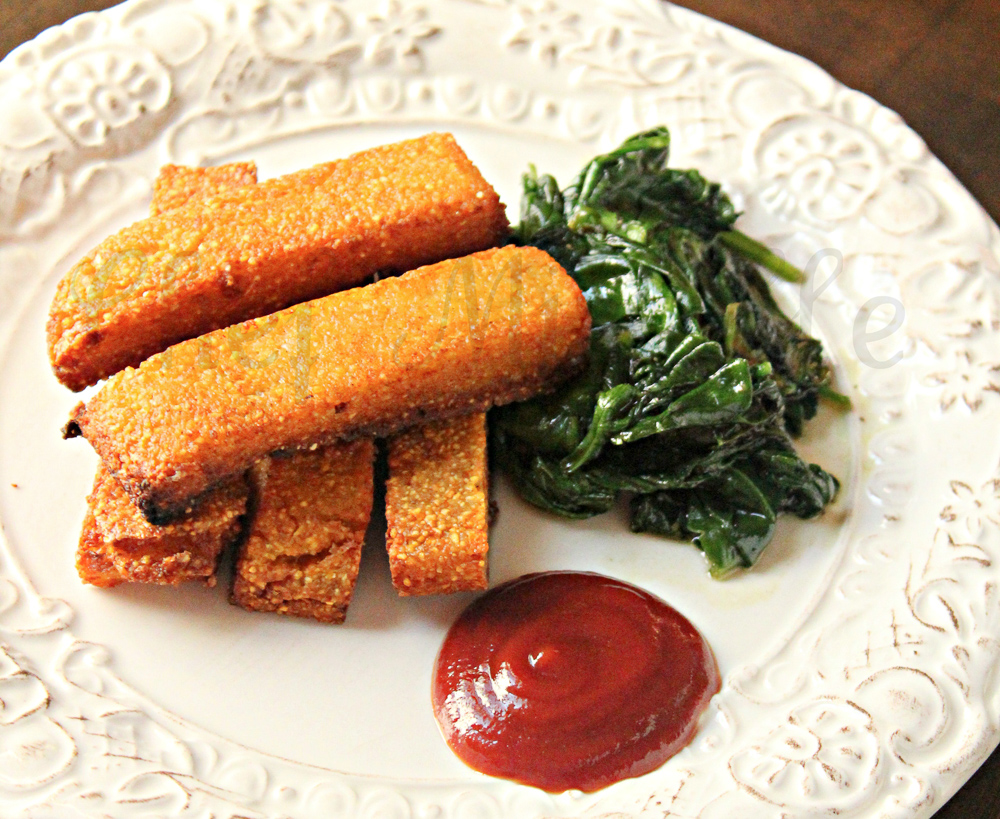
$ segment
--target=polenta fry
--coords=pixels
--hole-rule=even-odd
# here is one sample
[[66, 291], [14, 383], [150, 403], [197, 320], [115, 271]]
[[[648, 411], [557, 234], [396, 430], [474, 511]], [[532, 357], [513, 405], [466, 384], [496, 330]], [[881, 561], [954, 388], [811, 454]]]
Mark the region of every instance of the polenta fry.
[[388, 479], [386, 483], [386, 541], [393, 585], [402, 596], [452, 593], [485, 589], [488, 584], [487, 558], [488, 546], [488, 487], [486, 417], [484, 413], [474, 414], [412, 427], [391, 438], [388, 443]]
[[379, 271], [400, 271], [494, 246], [504, 240], [509, 228], [500, 199], [449, 134], [431, 134], [420, 138], [377, 148], [256, 185], [225, 190], [140, 221], [104, 241], [69, 271], [59, 284], [49, 314], [47, 329], [50, 360], [58, 380], [77, 391], [180, 341], [359, 284]]
[[336, 623], [343, 622], [357, 580], [363, 542], [373, 503], [373, 471], [374, 443], [370, 438], [264, 460], [267, 469], [251, 470], [257, 483], [257, 499], [249, 531], [240, 548], [231, 596], [232, 602], [250, 610], [272, 611]]
[[87, 404], [78, 405], [66, 430], [67, 437], [83, 434], [149, 520], [163, 523], [189, 509], [198, 496], [269, 453], [349, 437], [390, 433], [422, 421], [459, 416], [530, 396], [573, 374], [586, 359], [591, 318], [579, 287], [549, 255], [534, 248], [506, 247], [436, 264], [400, 276], [336, 294], [185, 342], [113, 376]]

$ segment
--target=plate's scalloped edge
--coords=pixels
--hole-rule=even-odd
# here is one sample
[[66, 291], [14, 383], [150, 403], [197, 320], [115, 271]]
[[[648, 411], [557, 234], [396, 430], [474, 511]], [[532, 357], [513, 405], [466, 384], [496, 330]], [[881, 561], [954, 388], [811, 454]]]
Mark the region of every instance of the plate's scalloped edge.
[[[735, 669], [696, 744], [655, 776], [590, 797], [551, 797], [504, 783], [378, 782], [288, 762], [233, 745], [175, 719], [117, 680], [103, 648], [74, 639], [67, 604], [40, 598], [17, 567], [15, 552], [0, 535], [0, 740], [10, 763], [0, 774], [0, 799], [32, 816], [148, 815], [173, 816], [515, 816], [620, 812], [713, 819], [837, 810], [842, 815], [928, 816], [997, 744], [1000, 521], [1000, 448], [988, 446], [1000, 408], [1000, 230], [899, 117], [803, 60], [693, 12], [642, 0], [600, 3], [517, 0], [387, 0], [378, 4], [217, 0], [211, 4], [135, 0], [52, 28], [0, 63], [0, 98], [9, 114], [0, 127], [0, 332], [9, 329], [22, 303], [50, 282], [53, 260], [87, 229], [61, 217], [82, 201], [106, 201], [139, 190], [162, 161], [202, 162], [282, 134], [359, 122], [448, 121], [604, 145], [662, 121], [672, 125], [680, 153], [728, 176], [748, 222], [797, 262], [835, 256], [835, 280], [815, 264], [810, 306], [832, 335], [865, 426], [852, 519], [853, 535], [826, 593], [783, 649], [761, 666]], [[489, 71], [457, 61], [471, 12], [497, 37], [477, 44]], [[881, 340], [857, 336], [856, 319], [898, 315], [900, 327]], [[913, 474], [930, 459], [941, 468], [917, 482]], [[954, 439], [960, 454], [933, 451], [936, 441]]]

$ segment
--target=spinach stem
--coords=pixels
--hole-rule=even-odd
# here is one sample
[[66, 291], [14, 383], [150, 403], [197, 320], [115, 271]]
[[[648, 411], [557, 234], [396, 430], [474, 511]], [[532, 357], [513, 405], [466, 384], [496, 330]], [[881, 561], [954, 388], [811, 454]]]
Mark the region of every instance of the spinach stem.
[[780, 278], [791, 283], [802, 284], [805, 280], [805, 275], [800, 269], [778, 256], [764, 245], [736, 229], [719, 233], [719, 239], [726, 245], [749, 259], [771, 271]]
[[850, 397], [839, 392], [828, 385], [820, 385], [819, 392], [820, 397], [832, 403], [842, 410], [849, 410], [853, 407]]

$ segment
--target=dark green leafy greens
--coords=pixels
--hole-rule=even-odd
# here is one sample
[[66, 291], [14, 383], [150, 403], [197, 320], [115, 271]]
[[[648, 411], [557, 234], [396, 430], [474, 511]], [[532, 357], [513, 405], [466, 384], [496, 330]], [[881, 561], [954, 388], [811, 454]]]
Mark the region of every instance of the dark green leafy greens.
[[616, 150], [592, 160], [569, 187], [562, 190], [551, 176], [526, 175], [517, 241], [549, 251], [583, 289], [593, 320], [589, 368], [553, 394], [495, 410], [491, 421], [495, 454], [527, 501], [564, 516], [580, 518], [606, 512], [624, 492], [631, 497], [631, 529], [692, 540], [705, 553], [714, 576], [753, 565], [773, 535], [777, 514], [788, 511], [804, 519], [819, 514], [837, 493], [838, 481], [818, 466], [803, 462], [790, 441], [816, 412], [820, 394], [834, 394], [821, 346], [780, 311], [757, 265], [793, 280], [800, 274], [761, 245], [733, 229], [738, 213], [722, 189], [693, 170], [668, 169], [669, 131], [659, 128], [634, 136]]

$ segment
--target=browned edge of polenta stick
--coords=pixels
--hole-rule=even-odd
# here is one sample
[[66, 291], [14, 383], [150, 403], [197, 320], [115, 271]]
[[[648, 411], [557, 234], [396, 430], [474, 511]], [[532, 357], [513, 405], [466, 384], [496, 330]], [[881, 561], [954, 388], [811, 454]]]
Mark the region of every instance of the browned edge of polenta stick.
[[175, 523], [164, 526], [154, 526], [145, 520], [112, 476], [101, 466], [97, 471], [93, 488], [87, 500], [87, 511], [77, 550], [76, 567], [82, 580], [93, 585], [107, 587], [129, 582], [174, 585], [187, 581], [200, 581], [213, 586], [220, 556], [241, 535], [249, 492], [248, 483], [241, 476], [212, 491], [198, 508]]

